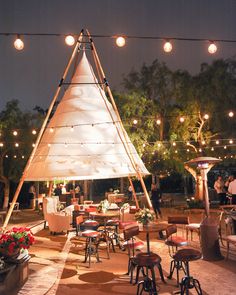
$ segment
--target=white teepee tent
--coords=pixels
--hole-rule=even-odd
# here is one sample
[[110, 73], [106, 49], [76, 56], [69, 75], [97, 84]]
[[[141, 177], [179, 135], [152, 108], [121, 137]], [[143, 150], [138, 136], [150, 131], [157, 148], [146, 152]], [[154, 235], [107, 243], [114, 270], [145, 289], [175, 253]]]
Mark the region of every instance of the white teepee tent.
[[129, 139], [127, 134], [123, 135], [121, 128], [121, 124], [112, 106], [98, 82], [84, 52], [82, 58], [72, 79], [71, 84], [65, 93], [47, 127], [42, 137], [35, 154], [29, 167], [25, 174], [25, 180], [43, 180], [66, 179], [76, 180], [95, 179], [112, 178], [130, 176], [136, 175], [136, 170], [133, 166], [127, 153], [124, 146], [124, 141], [128, 146], [128, 150], [142, 175], [148, 174], [148, 172]]
[[[2, 228], [5, 229], [7, 225], [23, 184], [27, 180], [44, 180], [65, 179], [79, 180], [137, 176], [140, 181], [149, 206], [152, 207], [142, 176], [149, 173], [138, 155], [127, 134], [123, 126], [110, 89], [106, 79], [93, 41], [87, 29], [88, 42], [83, 42], [84, 33], [83, 29], [78, 38], [70, 59], [66, 67], [56, 92], [49, 107], [48, 112], [40, 130], [35, 146], [27, 163], [16, 191]], [[85, 48], [85, 43], [90, 43], [90, 47], [99, 77], [99, 83], [84, 53], [70, 84], [61, 101], [58, 105], [53, 117], [49, 120], [51, 114], [54, 106], [72, 63], [81, 48]], [[110, 103], [108, 100], [103, 89], [100, 87], [103, 83], [110, 98]]]

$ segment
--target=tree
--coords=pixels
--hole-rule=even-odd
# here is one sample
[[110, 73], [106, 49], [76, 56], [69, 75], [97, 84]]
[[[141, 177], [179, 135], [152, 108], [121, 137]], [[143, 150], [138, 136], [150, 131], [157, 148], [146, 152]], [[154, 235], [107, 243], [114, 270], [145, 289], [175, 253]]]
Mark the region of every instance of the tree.
[[[173, 171], [184, 172], [184, 162], [190, 159], [201, 155], [216, 156], [223, 155], [224, 151], [223, 147], [212, 152], [212, 140], [222, 137], [227, 138], [235, 137], [235, 120], [233, 124], [227, 116], [228, 110], [236, 110], [236, 85], [235, 81], [236, 65], [236, 61], [231, 59], [214, 61], [211, 65], [206, 64], [202, 64], [200, 73], [194, 76], [190, 75], [187, 71], [172, 71], [164, 64], [156, 60], [149, 66], [144, 64], [139, 71], [133, 71], [125, 77], [124, 84], [126, 92], [122, 95], [118, 95], [118, 106], [120, 110], [122, 119], [129, 124], [125, 126], [133, 142], [148, 168], [152, 173], [157, 174]], [[161, 118], [161, 124], [159, 127], [156, 123], [157, 118]], [[137, 119], [138, 123], [136, 125], [132, 124], [133, 119]], [[209, 114], [209, 118], [205, 117], [205, 114]], [[183, 117], [182, 123], [178, 120]]]
[[19, 107], [19, 103], [17, 100], [13, 100], [6, 103], [5, 109], [0, 112], [0, 131], [1, 135], [0, 140], [1, 144], [0, 151], [0, 181], [4, 186], [4, 197], [3, 208], [7, 208], [9, 200], [10, 181], [14, 181], [17, 182], [22, 173], [28, 157], [32, 149], [32, 145], [36, 139], [34, 134], [32, 134], [32, 130], [36, 123], [40, 120], [39, 116], [35, 116], [34, 114], [27, 112], [22, 112]]

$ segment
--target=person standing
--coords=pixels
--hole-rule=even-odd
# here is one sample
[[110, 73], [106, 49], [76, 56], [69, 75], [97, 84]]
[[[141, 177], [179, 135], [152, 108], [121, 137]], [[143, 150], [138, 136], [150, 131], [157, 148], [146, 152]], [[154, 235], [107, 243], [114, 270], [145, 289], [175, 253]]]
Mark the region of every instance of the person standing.
[[31, 209], [35, 209], [35, 205], [36, 191], [34, 184], [34, 182], [32, 182], [29, 188], [28, 197], [28, 207]]
[[233, 176], [233, 182], [232, 180], [229, 184], [228, 191], [231, 195], [232, 197], [232, 204], [235, 205], [236, 203], [236, 173], [234, 173]]
[[222, 176], [219, 175], [217, 178], [217, 179], [214, 184], [214, 188], [216, 191], [218, 196], [219, 202], [220, 200], [220, 205], [225, 205], [227, 202], [226, 193], [224, 187], [225, 186]]
[[157, 184], [152, 184], [151, 189], [151, 195], [152, 205], [157, 219], [158, 217], [158, 213], [161, 218], [162, 216], [160, 208], [160, 205], [161, 201], [162, 193], [160, 189], [161, 188], [158, 188]]
[[128, 201], [132, 201], [133, 194], [133, 190], [131, 184], [128, 188]]
[[62, 194], [62, 190], [60, 185], [59, 182], [56, 186], [56, 188], [54, 190], [54, 195], [56, 196], [60, 196]]

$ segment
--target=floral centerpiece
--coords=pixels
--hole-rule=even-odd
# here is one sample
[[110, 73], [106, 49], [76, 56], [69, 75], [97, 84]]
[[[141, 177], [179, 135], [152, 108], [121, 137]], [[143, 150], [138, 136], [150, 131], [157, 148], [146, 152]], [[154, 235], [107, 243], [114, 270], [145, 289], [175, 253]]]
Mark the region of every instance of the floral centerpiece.
[[98, 212], [102, 212], [105, 213], [109, 208], [109, 203], [107, 199], [103, 200], [99, 203], [99, 204], [97, 208]]
[[154, 214], [147, 208], [143, 208], [145, 209], [142, 209], [136, 213], [135, 214], [135, 219], [139, 222], [143, 224], [145, 224], [149, 223], [149, 222], [154, 220]]
[[19, 254], [19, 252], [23, 249], [28, 249], [34, 242], [34, 238], [30, 230], [31, 229], [21, 227], [19, 228], [14, 227], [10, 230], [9, 230], [4, 233], [0, 234], [0, 254], [2, 254], [2, 256], [13, 256]]

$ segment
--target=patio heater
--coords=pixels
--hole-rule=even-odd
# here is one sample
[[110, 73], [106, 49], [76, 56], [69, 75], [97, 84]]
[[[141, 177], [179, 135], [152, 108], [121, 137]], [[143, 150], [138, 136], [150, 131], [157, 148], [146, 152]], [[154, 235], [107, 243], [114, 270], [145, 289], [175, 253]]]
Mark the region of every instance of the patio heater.
[[209, 198], [207, 180], [207, 174], [213, 166], [222, 160], [216, 158], [210, 157], [199, 157], [189, 161], [184, 164], [187, 166], [195, 166], [198, 171], [200, 172], [203, 189], [204, 204], [205, 212], [205, 217], [201, 223], [200, 228], [200, 238], [202, 254], [204, 260], [213, 261], [224, 259], [222, 255], [221, 255], [219, 243], [219, 232], [218, 225], [215, 220], [210, 217], [209, 202]]

